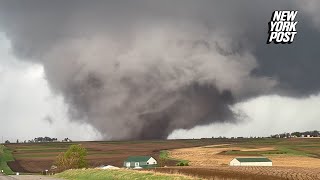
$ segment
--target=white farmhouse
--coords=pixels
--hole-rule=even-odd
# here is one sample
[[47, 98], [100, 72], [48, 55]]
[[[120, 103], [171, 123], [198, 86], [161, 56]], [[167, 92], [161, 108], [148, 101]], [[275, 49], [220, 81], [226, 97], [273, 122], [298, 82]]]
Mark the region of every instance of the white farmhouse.
[[230, 163], [230, 166], [272, 166], [272, 161], [269, 159], [265, 157], [236, 157], [238, 158], [234, 158]]
[[157, 166], [157, 160], [150, 156], [131, 156], [127, 158], [128, 159], [124, 161], [124, 167], [129, 168], [139, 168], [137, 167], [146, 168], [152, 168]]

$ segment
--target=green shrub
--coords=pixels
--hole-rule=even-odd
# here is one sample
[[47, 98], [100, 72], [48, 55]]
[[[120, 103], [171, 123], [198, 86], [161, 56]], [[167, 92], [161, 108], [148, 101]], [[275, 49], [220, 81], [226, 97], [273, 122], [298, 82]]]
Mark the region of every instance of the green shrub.
[[175, 165], [180, 166], [184, 166], [184, 163], [183, 162], [179, 162]]
[[188, 162], [186, 160], [185, 162], [181, 161], [179, 162], [175, 165], [180, 166], [189, 166]]
[[69, 169], [73, 169], [86, 168], [88, 164], [85, 158], [87, 155], [87, 150], [83, 147], [80, 145], [71, 145], [68, 150], [64, 153], [63, 152], [58, 155], [54, 164], [55, 164], [56, 167], [57, 165], [58, 171], [63, 171]]

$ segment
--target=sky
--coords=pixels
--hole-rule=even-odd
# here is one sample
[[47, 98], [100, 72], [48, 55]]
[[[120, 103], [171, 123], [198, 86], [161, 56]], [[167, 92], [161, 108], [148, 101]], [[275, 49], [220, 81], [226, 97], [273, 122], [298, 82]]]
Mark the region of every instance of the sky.
[[38, 64], [19, 61], [12, 53], [11, 44], [4, 34], [0, 32], [0, 80], [1, 84], [0, 89], [0, 115], [0, 135], [3, 141], [8, 140], [15, 143], [17, 139], [21, 141], [34, 139], [36, 137], [42, 137], [46, 136], [59, 138], [60, 140], [67, 137], [71, 139], [84, 140], [92, 140], [100, 138], [100, 134], [89, 125], [76, 123], [70, 123], [66, 114], [66, 110], [67, 108], [63, 101], [63, 97], [53, 94], [50, 90], [44, 76], [43, 67]]
[[[320, 14], [315, 7], [319, 7], [319, 1], [314, 0], [302, 1], [234, 1], [230, 0], [223, 2], [208, 0], [191, 1], [187, 0], [159, 1], [146, 0], [126, 1], [60, 1], [38, 0], [23, 1], [11, 0], [0, 0], [0, 136], [11, 141], [32, 139], [39, 136], [49, 136], [61, 139], [67, 137], [74, 140], [103, 140], [195, 138], [225, 136], [267, 136], [278, 133], [320, 129], [320, 86], [318, 79], [320, 75], [318, 58], [320, 54], [317, 43], [320, 39]], [[266, 44], [268, 33], [268, 23], [274, 10], [298, 10], [296, 40], [291, 44]]]
[[211, 125], [199, 126], [195, 127], [189, 130], [176, 130], [167, 138], [172, 139], [187, 138], [220, 137], [268, 137], [271, 135], [288, 132], [301, 132], [315, 130], [319, 129], [320, 123], [319, 119], [320, 115], [319, 109], [320, 101], [320, 94], [316, 94], [303, 98], [282, 97], [278, 95], [260, 96], [234, 105], [233, 107], [237, 111], [242, 111], [247, 117], [241, 119], [240, 123], [209, 124]]

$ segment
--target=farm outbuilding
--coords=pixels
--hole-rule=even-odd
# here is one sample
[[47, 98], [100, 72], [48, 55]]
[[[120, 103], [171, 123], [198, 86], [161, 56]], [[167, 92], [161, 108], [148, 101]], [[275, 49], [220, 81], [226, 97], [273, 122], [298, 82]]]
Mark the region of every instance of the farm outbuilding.
[[234, 158], [230, 163], [230, 166], [272, 166], [272, 161], [269, 159], [265, 157], [236, 157], [238, 158]]
[[124, 167], [131, 168], [148, 168], [155, 167], [157, 164], [157, 160], [150, 156], [129, 156], [124, 162]]

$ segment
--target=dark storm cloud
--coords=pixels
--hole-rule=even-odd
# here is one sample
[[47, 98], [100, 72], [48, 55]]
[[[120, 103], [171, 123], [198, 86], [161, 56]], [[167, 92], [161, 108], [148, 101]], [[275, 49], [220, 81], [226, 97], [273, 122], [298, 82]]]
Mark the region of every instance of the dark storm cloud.
[[299, 95], [317, 91], [320, 85], [314, 82], [319, 74], [316, 70], [319, 53], [316, 49], [316, 41], [319, 37], [316, 11], [306, 8], [299, 12], [298, 34], [294, 43], [290, 45], [266, 45], [267, 33], [267, 25], [274, 10], [285, 9], [299, 9], [301, 4], [294, 1], [223, 1], [202, 0], [198, 1], [184, 0], [176, 0], [152, 1], [148, 0], [112, 1], [66, 1], [32, 0], [28, 1], [0, 0], [0, 27], [12, 42], [15, 54], [22, 59], [28, 59], [42, 64], [51, 89], [55, 92], [63, 95], [68, 105], [71, 119], [84, 121], [92, 125], [107, 137], [117, 139], [165, 138], [174, 130], [180, 128], [188, 129], [198, 125], [214, 122], [235, 121], [229, 106], [241, 99], [267, 93], [280, 92], [293, 92]]

